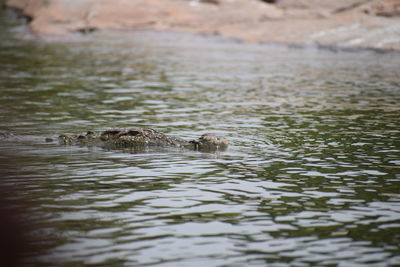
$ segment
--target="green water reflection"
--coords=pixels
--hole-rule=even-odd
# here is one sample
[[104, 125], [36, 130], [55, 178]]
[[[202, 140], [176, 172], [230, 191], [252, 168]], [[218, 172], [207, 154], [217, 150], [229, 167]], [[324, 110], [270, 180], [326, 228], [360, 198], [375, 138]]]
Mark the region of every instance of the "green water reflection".
[[[19, 140], [1, 140], [2, 185], [16, 186], [17, 198], [34, 201], [34, 206], [26, 213], [37, 222], [37, 235], [46, 238], [46, 252], [28, 261], [44, 265], [52, 263], [64, 266], [130, 266], [134, 265], [193, 266], [206, 264], [212, 266], [283, 264], [298, 266], [320, 265], [325, 266], [395, 266], [400, 264], [400, 178], [399, 174], [400, 158], [400, 57], [398, 53], [378, 54], [366, 51], [355, 53], [292, 49], [277, 46], [245, 44], [223, 39], [179, 34], [147, 32], [119, 33], [97, 33], [87, 36], [75, 35], [64, 39], [38, 40], [26, 34], [18, 22], [3, 18], [0, 40], [0, 130], [14, 132]], [[80, 147], [64, 147], [44, 141], [44, 137], [117, 127], [138, 127], [151, 126], [163, 132], [189, 139], [208, 131], [226, 136], [232, 144], [228, 151], [215, 154], [190, 151], [150, 151], [135, 153]]]

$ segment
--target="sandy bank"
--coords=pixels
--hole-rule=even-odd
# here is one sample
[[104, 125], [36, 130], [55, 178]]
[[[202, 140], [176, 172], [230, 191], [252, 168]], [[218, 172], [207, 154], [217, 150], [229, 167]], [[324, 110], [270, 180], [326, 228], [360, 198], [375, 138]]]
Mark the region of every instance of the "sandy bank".
[[60, 35], [78, 31], [86, 33], [96, 30], [107, 29], [123, 30], [136, 29], [169, 30], [197, 33], [218, 34], [254, 42], [273, 42], [304, 45], [305, 44], [361, 48], [392, 49], [400, 50], [400, 0], [263, 0], [120, 0], [8, 0], [5, 5], [10, 8], [18, 9], [26, 16], [30, 18], [29, 26], [34, 34], [43, 35]]

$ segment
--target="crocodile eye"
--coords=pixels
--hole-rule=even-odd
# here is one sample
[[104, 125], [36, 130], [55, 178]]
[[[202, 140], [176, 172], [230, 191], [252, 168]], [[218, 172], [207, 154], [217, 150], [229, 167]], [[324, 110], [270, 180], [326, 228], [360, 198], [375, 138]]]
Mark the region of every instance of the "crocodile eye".
[[126, 135], [131, 136], [135, 136], [140, 134], [140, 132], [136, 130], [129, 130], [126, 134]]

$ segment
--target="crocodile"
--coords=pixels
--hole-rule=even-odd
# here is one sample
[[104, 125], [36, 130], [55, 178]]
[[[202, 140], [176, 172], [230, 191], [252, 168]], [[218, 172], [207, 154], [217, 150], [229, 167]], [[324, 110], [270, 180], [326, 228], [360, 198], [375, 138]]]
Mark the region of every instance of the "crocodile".
[[206, 133], [202, 135], [196, 140], [187, 141], [183, 139], [167, 135], [152, 128], [134, 128], [130, 129], [114, 129], [106, 130], [101, 132], [89, 131], [83, 134], [63, 134], [58, 137], [59, 144], [66, 145], [100, 146], [107, 148], [130, 148], [138, 150], [149, 147], [168, 147], [183, 148], [201, 151], [223, 151], [228, 147], [228, 143], [226, 139], [211, 133]]

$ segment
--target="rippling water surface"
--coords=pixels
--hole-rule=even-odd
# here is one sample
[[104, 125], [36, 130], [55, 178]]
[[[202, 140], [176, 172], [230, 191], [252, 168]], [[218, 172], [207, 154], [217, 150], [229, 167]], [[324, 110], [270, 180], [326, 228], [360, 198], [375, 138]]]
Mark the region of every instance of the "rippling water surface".
[[[400, 262], [400, 53], [338, 52], [241, 43], [220, 38], [155, 32], [95, 33], [88, 36], [73, 36], [68, 39], [47, 41], [23, 38], [20, 26], [3, 20], [0, 36], [0, 130], [13, 132], [19, 138], [0, 141], [2, 186], [15, 186], [18, 199], [31, 200], [34, 204], [25, 215], [37, 224], [34, 234], [48, 247], [45, 253], [28, 261], [37, 263], [70, 266], [245, 266], [249, 265], [272, 266], [399, 266]], [[225, 136], [232, 143], [227, 152], [212, 153], [173, 150], [136, 153], [81, 147], [65, 147], [44, 141], [45, 137], [118, 127], [141, 127], [150, 126], [174, 136], [191, 139], [207, 131]]]

